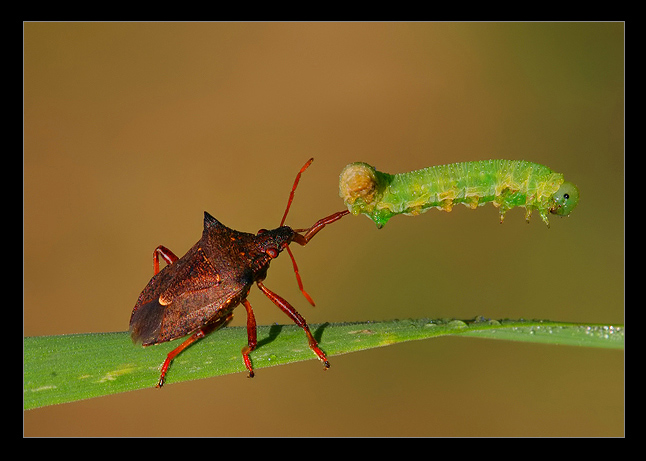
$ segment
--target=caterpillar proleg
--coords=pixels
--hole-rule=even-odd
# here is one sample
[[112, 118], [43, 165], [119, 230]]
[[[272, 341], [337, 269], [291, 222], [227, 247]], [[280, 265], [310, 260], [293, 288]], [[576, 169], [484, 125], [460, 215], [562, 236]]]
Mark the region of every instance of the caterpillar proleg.
[[431, 167], [415, 171], [396, 174], [383, 173], [366, 163], [358, 162], [347, 165], [340, 174], [339, 192], [350, 212], [355, 215], [362, 213], [372, 219], [380, 229], [390, 218], [398, 214], [415, 216], [434, 208], [450, 212], [454, 204], [461, 203], [473, 209], [490, 202], [499, 209], [501, 224], [507, 211], [517, 206], [526, 208], [525, 217], [529, 223], [532, 212], [536, 209], [544, 222], [549, 226], [548, 213], [566, 217], [577, 205], [579, 198], [578, 188], [571, 182], [565, 181], [562, 174], [554, 172], [546, 166], [521, 160], [497, 160], [490, 160], [456, 163]]

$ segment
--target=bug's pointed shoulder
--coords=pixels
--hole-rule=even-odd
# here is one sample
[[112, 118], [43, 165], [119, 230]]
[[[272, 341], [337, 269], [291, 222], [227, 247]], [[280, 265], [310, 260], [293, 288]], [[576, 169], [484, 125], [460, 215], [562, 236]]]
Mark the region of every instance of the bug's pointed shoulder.
[[209, 228], [226, 227], [221, 223], [214, 217], [208, 213], [209, 212], [204, 211], [204, 227], [205, 229]]
[[[202, 243], [205, 250], [210, 254], [214, 251], [212, 247], [222, 245], [233, 236], [239, 234], [237, 231], [229, 228], [207, 212], [205, 210], [204, 215], [204, 225], [202, 235]], [[217, 257], [218, 253], [212, 257]], [[209, 250], [206, 248], [212, 248]]]

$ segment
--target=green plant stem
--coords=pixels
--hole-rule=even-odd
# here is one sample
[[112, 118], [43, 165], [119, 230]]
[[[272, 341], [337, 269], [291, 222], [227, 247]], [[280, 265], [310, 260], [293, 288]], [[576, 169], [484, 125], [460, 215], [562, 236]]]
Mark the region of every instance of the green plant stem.
[[[24, 409], [30, 409], [151, 387], [157, 383], [160, 366], [168, 352], [179, 345], [179, 340], [145, 348], [133, 345], [127, 332], [112, 333], [81, 334], [24, 338]], [[408, 341], [448, 335], [463, 335], [484, 338], [617, 349], [624, 348], [624, 328], [620, 325], [589, 325], [536, 320], [528, 321], [498, 321], [478, 318], [472, 321], [423, 319], [311, 325], [311, 330], [328, 357]], [[166, 385], [179, 382], [246, 371], [239, 351], [247, 342], [246, 327], [224, 328], [192, 345], [174, 360], [167, 375]], [[306, 360], [315, 358], [301, 329], [294, 325], [258, 326], [258, 347], [251, 355], [254, 369]]]

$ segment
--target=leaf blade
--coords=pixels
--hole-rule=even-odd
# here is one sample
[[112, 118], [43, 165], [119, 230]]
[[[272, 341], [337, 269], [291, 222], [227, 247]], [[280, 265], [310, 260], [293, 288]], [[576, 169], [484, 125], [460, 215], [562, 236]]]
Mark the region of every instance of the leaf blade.
[[[168, 352], [178, 345], [179, 340], [144, 348], [133, 345], [127, 332], [31, 337], [24, 337], [24, 410], [151, 387], [157, 382], [160, 366]], [[449, 319], [419, 319], [311, 325], [314, 336], [329, 357], [409, 341], [449, 335], [456, 335], [537, 343], [620, 349], [624, 348], [624, 329], [622, 325], [588, 325], [537, 320], [531, 321], [500, 321], [479, 318], [468, 321]], [[224, 328], [194, 344], [175, 359], [168, 373], [166, 384], [242, 372], [246, 372], [239, 349], [247, 342], [245, 327]], [[294, 325], [258, 326], [258, 348], [250, 355], [255, 369], [307, 360], [315, 358], [301, 329]]]

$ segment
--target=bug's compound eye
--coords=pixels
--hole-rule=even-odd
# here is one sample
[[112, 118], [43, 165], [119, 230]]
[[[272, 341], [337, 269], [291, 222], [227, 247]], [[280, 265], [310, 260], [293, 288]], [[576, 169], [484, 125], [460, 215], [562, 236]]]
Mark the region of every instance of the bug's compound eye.
[[554, 207], [550, 209], [550, 213], [562, 216], [566, 216], [570, 214], [573, 209], [577, 206], [579, 199], [579, 190], [572, 182], [565, 181], [554, 195], [553, 194]]
[[278, 249], [274, 248], [268, 248], [265, 253], [273, 259], [278, 257], [279, 253]]

